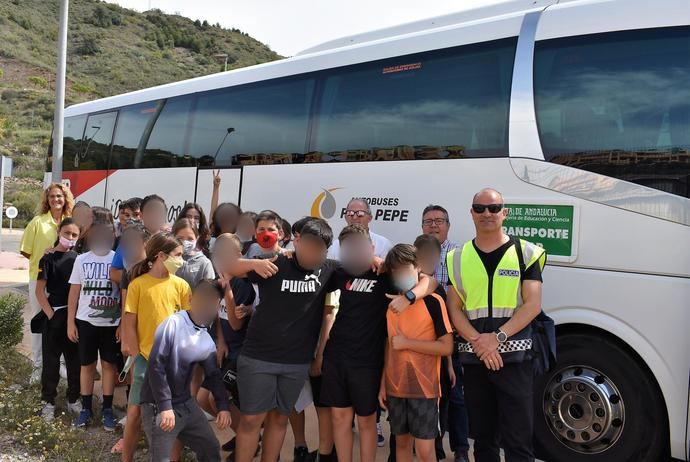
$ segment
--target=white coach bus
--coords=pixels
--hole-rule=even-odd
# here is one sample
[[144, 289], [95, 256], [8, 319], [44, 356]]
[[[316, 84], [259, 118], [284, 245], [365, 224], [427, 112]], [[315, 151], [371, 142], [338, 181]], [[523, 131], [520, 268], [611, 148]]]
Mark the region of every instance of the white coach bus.
[[221, 201], [237, 202], [244, 210], [274, 209], [291, 221], [306, 215], [322, 216], [339, 231], [345, 206], [351, 197], [366, 197], [373, 209], [372, 229], [394, 241], [411, 242], [421, 231], [421, 210], [429, 203], [441, 204], [451, 212], [451, 239], [461, 242], [474, 236], [469, 211], [473, 192], [488, 185], [503, 191], [511, 211], [505, 230], [543, 245], [551, 255], [544, 276], [544, 308], [557, 322], [559, 363], [556, 370], [539, 380], [534, 394], [538, 456], [549, 461], [626, 461], [688, 460], [688, 399], [690, 367], [690, 7], [687, 0], [517, 0], [331, 41], [287, 59], [73, 105], [65, 110], [64, 176], [79, 199], [113, 209], [125, 198], [156, 193], [167, 199], [171, 221], [186, 201], [197, 201], [209, 209], [213, 168], [222, 169]]

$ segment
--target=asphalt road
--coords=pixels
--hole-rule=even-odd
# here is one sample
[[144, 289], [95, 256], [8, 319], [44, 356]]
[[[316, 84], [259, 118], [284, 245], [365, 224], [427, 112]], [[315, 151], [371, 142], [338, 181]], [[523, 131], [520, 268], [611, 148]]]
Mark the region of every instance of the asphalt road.
[[[19, 246], [23, 232], [22, 230], [14, 230], [10, 233], [9, 229], [3, 228], [1, 236], [1, 245], [0, 250], [3, 251], [14, 252], [19, 253]], [[7, 225], [4, 221], [3, 219], [3, 223], [6, 227]]]

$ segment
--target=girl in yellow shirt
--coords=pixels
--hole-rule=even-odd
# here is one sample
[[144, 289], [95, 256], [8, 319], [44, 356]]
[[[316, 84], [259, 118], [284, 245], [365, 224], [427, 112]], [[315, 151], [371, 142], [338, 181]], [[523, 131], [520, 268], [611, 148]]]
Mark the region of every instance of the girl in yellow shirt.
[[[173, 234], [160, 232], [151, 237], [146, 244], [146, 258], [132, 268], [124, 309], [123, 328], [124, 333], [122, 349], [124, 356], [134, 356], [133, 379], [128, 399], [127, 422], [124, 430], [123, 461], [132, 460], [141, 424], [140, 393], [147, 366], [147, 362], [153, 343], [156, 329], [161, 322], [173, 313], [190, 307], [191, 290], [187, 282], [174, 274], [182, 265], [183, 244]], [[179, 460], [178, 454], [172, 454], [171, 460]], [[181, 448], [176, 447], [173, 452], [179, 451]]]

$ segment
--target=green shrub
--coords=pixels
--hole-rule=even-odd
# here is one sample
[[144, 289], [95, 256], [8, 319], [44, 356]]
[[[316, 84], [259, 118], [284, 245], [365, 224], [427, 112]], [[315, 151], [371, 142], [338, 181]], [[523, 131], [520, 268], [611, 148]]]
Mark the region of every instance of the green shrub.
[[78, 83], [74, 83], [71, 87], [72, 90], [78, 93], [90, 93], [94, 91], [95, 90], [91, 87], [85, 84]]
[[[18, 217], [14, 221], [13, 225], [18, 228], [32, 219], [36, 212], [36, 207], [39, 202], [41, 193], [42, 192], [40, 187], [30, 189], [7, 191], [5, 195], [5, 201], [18, 209]], [[42, 179], [43, 172], [38, 170], [34, 173], [25, 176], [39, 180]]]
[[8, 58], [9, 59], [13, 59], [16, 57], [16, 53], [12, 50], [8, 48], [4, 48], [0, 49], [0, 57]]
[[0, 78], [3, 78], [4, 76], [4, 71], [1, 67], [0, 69]]
[[29, 76], [28, 79], [30, 82], [38, 86], [45, 88], [49, 85], [46, 79], [42, 77], [38, 76]]
[[10, 293], [0, 297], [0, 348], [4, 351], [13, 348], [21, 342], [23, 337], [24, 322], [23, 317], [23, 310], [26, 303], [26, 299], [16, 294]]
[[97, 39], [89, 36], [83, 39], [81, 44], [76, 48], [76, 53], [83, 56], [94, 55], [100, 53], [101, 49]]
[[24, 29], [29, 30], [32, 28], [32, 24], [30, 20], [29, 19], [22, 16], [19, 16], [11, 12], [10, 12], [8, 16], [9, 20], [14, 22]]
[[98, 27], [106, 28], [115, 25], [120, 25], [122, 22], [122, 17], [118, 12], [114, 11], [107, 7], [102, 5], [97, 5], [94, 10], [91, 18], [86, 21]]
[[11, 89], [7, 89], [2, 92], [1, 99], [6, 102], [10, 103], [16, 99], [19, 95], [19, 91]]
[[13, 136], [16, 126], [9, 118], [5, 117], [0, 117], [0, 140], [3, 139], [10, 138]]

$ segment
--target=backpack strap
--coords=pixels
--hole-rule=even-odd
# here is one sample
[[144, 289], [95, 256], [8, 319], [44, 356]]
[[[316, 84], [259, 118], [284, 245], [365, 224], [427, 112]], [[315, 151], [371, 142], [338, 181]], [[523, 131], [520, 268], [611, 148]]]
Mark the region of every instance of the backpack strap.
[[513, 241], [518, 259], [521, 276], [522, 277], [523, 276], [526, 269], [522, 250], [521, 245], [520, 239], [513, 236], [511, 236], [511, 240]]

